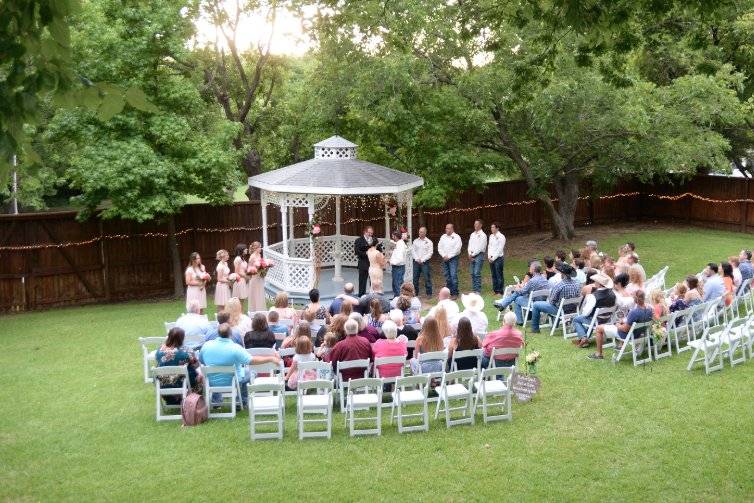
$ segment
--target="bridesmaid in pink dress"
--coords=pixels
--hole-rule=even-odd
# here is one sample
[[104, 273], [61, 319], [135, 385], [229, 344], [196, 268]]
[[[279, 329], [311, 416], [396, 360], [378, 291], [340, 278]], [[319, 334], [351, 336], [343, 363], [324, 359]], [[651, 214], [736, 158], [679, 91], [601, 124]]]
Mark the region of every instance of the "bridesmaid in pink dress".
[[189, 263], [185, 271], [185, 282], [187, 286], [186, 295], [186, 308], [188, 313], [189, 307], [194, 301], [200, 306], [200, 314], [204, 314], [204, 309], [207, 307], [206, 284], [210, 276], [206, 273], [204, 265], [201, 262], [201, 258], [198, 252], [191, 252]]
[[217, 262], [216, 271], [217, 283], [215, 288], [214, 299], [215, 305], [218, 313], [223, 310], [227, 301], [231, 296], [231, 292], [228, 278], [230, 274], [230, 269], [227, 262], [229, 258], [229, 254], [226, 250], [222, 249], [217, 252], [216, 257]]
[[247, 298], [247, 287], [246, 283], [247, 273], [247, 263], [243, 258], [247, 253], [247, 249], [246, 245], [241, 243], [236, 246], [235, 252], [236, 256], [233, 263], [234, 271], [233, 271], [238, 277], [237, 281], [234, 282], [232, 290], [232, 296], [238, 298], [243, 305], [243, 300]]
[[[253, 312], [258, 311], [266, 311], [265, 290], [265, 280], [258, 272], [250, 275], [248, 287], [249, 311]], [[249, 247], [250, 252], [249, 263], [249, 267], [257, 268], [262, 258], [261, 251], [261, 244], [258, 242], [253, 242]]]

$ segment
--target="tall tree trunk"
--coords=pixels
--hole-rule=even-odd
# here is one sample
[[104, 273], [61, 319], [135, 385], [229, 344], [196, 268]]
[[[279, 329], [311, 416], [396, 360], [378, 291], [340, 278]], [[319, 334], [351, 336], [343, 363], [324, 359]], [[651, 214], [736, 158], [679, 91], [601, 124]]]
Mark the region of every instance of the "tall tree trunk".
[[[261, 173], [261, 156], [256, 149], [252, 148], [244, 156], [242, 163], [245, 172], [248, 177], [254, 176]], [[249, 200], [259, 200], [261, 195], [259, 189], [250, 187], [247, 187], [246, 194]]]
[[574, 229], [575, 213], [577, 208], [579, 191], [579, 182], [577, 177], [573, 176], [571, 177], [561, 177], [556, 179], [554, 183], [559, 202], [558, 207], [558, 213], [563, 225], [564, 232], [561, 238], [572, 239], [575, 235], [575, 227]]
[[168, 226], [168, 245], [170, 253], [173, 273], [174, 287], [174, 297], [178, 298], [182, 297], [184, 292], [183, 283], [184, 282], [178, 245], [176, 234], [175, 219], [174, 215], [170, 215], [167, 222]]

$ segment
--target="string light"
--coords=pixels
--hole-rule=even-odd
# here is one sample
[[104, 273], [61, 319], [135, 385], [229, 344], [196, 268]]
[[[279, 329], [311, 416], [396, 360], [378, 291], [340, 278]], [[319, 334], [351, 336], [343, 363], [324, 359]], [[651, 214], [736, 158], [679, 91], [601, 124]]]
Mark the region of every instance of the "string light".
[[[84, 241], [12, 246], [0, 246], [0, 251], [27, 251], [85, 246], [108, 240], [121, 240], [137, 238], [167, 238], [169, 234], [162, 232], [146, 232], [134, 234], [114, 234], [98, 236]], [[536, 199], [481, 205], [464, 208], [452, 208], [435, 211], [424, 211], [425, 215], [435, 216], [453, 213], [466, 213], [475, 211], [513, 206], [527, 206], [538, 203]], [[646, 197], [662, 200], [675, 201], [690, 198], [707, 203], [720, 204], [754, 203], [754, 199], [713, 199], [689, 192], [677, 195], [665, 195], [649, 193]], [[176, 237], [183, 236], [191, 232], [208, 233], [243, 232], [250, 232], [262, 230], [263, 226], [251, 227], [238, 226], [225, 228], [188, 228], [175, 232]], [[358, 205], [360, 210], [373, 209], [376, 202], [382, 203], [386, 201], [380, 196], [362, 196], [352, 197], [343, 198], [347, 206], [351, 206], [355, 210]], [[370, 223], [384, 220], [384, 215], [380, 215], [369, 218], [352, 218], [341, 221], [341, 225], [356, 223]], [[640, 196], [642, 192], [634, 191], [603, 196], [596, 198], [601, 201]], [[318, 221], [319, 226], [335, 226], [335, 222], [328, 222]], [[308, 222], [295, 223], [295, 227], [306, 227]], [[277, 228], [280, 224], [267, 224], [268, 229]], [[588, 200], [590, 196], [580, 196], [578, 200]], [[557, 202], [558, 198], [553, 198], [552, 202]], [[418, 214], [414, 214], [414, 218], [418, 218]]]

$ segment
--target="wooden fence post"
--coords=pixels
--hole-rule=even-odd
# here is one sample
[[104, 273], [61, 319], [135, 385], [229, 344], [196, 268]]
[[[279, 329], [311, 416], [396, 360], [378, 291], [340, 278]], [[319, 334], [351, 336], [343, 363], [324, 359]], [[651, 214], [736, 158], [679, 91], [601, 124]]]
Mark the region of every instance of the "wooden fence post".
[[751, 179], [747, 178], [745, 184], [742, 184], [741, 188], [743, 193], [741, 197], [743, 200], [740, 204], [741, 209], [739, 218], [740, 222], [740, 228], [741, 232], [747, 232], [748, 208], [749, 188]]
[[111, 292], [109, 280], [109, 266], [107, 254], [105, 248], [105, 244], [102, 219], [98, 217], [99, 245], [101, 268], [104, 291], [106, 300], [111, 301]]

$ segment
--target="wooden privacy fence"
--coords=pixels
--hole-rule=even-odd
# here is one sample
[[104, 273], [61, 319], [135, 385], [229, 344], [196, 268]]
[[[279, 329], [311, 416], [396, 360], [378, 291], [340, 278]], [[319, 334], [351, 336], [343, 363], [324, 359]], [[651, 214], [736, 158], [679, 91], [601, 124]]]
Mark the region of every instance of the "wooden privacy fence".
[[[0, 215], [0, 312], [41, 309], [56, 306], [165, 296], [173, 292], [173, 280], [166, 222], [135, 223], [130, 221], [93, 219], [78, 223], [75, 212]], [[754, 225], [754, 213], [748, 209], [754, 201], [749, 180], [702, 175], [682, 185], [643, 186], [635, 183], [622, 183], [612, 194], [594, 199], [583, 197], [578, 201], [576, 225], [595, 224], [642, 219], [674, 220], [726, 229], [746, 231]], [[465, 191], [445, 208], [414, 212], [414, 229], [423, 221], [434, 241], [441, 234], [446, 223], [452, 222], [464, 239], [471, 232], [475, 218], [499, 222], [507, 235], [549, 229], [548, 216], [540, 203], [531, 199], [523, 181], [492, 183], [481, 192]], [[261, 242], [261, 214], [258, 202], [243, 202], [227, 206], [189, 205], [175, 219], [176, 236], [182, 262], [193, 251], [200, 252], [208, 271], [214, 272], [216, 250], [223, 248], [231, 252], [237, 243]], [[374, 226], [377, 235], [384, 235], [384, 211], [380, 204], [368, 204], [354, 200], [344, 216], [343, 234], [357, 235], [367, 222]], [[269, 239], [273, 242], [281, 238], [278, 207], [268, 206]], [[330, 212], [326, 208], [319, 217], [325, 234], [333, 231]], [[306, 213], [296, 214], [296, 237], [304, 236]]]

